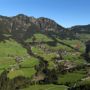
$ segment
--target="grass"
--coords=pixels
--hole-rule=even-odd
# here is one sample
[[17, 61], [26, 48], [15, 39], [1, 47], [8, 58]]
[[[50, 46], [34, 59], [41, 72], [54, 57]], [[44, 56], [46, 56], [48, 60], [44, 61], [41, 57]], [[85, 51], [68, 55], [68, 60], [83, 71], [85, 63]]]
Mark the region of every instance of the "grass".
[[54, 85], [50, 84], [52, 85], [33, 85], [28, 88], [22, 89], [20, 90], [67, 90], [67, 87], [63, 85]]
[[22, 57], [26, 56], [25, 58], [23, 59], [28, 59], [26, 58], [27, 56], [27, 52], [26, 49], [24, 49], [21, 45], [14, 41], [15, 40], [9, 39], [11, 40], [7, 40], [4, 42], [0, 42], [0, 53], [1, 51], [0, 56], [0, 69], [3, 68], [1, 69], [6, 68], [7, 68], [11, 65], [15, 64], [15, 57], [17, 56]]
[[[37, 33], [39, 34], [34, 34], [34, 37], [37, 39], [35, 41], [39, 42], [44, 41], [45, 42], [50, 41], [54, 41], [52, 39], [47, 36], [43, 34]], [[32, 42], [33, 40], [32, 41], [33, 37], [30, 38], [25, 41], [28, 42]]]
[[27, 50], [24, 48], [18, 43], [12, 39], [8, 40], [4, 41], [6, 42], [0, 42], [0, 53], [1, 51], [0, 56], [0, 73], [5, 69], [6, 69], [16, 64], [15, 59], [16, 56], [22, 57], [23, 58], [23, 62], [20, 63], [21, 67], [21, 68], [17, 70], [11, 71], [10, 72], [8, 75], [9, 78], [11, 79], [15, 77], [20, 76], [30, 77], [36, 72], [34, 68], [35, 65], [38, 64], [38, 59], [34, 58], [35, 57], [31, 57], [27, 54]]
[[11, 80], [12, 79], [18, 76], [31, 77], [34, 73], [35, 75], [35, 71], [36, 72], [34, 68], [21, 68], [23, 69], [16, 70], [9, 72], [8, 76]]
[[48, 61], [51, 60], [53, 59], [51, 58], [53, 58], [57, 55], [54, 53], [50, 53], [48, 54], [41, 49], [37, 47], [34, 47], [33, 45], [32, 49], [33, 53], [35, 53], [40, 56], [44, 58], [44, 59]]
[[72, 84], [80, 80], [86, 76], [85, 73], [85, 71], [81, 70], [82, 71], [78, 71], [70, 73], [69, 73], [62, 75], [59, 76], [58, 80], [58, 84], [62, 84], [63, 85], [68, 84], [66, 83]]
[[9, 67], [11, 65], [15, 64], [15, 60], [9, 57], [0, 57], [0, 69], [5, 69]]
[[15, 41], [11, 39], [9, 40], [4, 41], [6, 42], [0, 42], [0, 51], [3, 53], [0, 53], [0, 57], [3, 57], [11, 55], [14, 56], [19, 55], [17, 56], [22, 56], [27, 54], [27, 53], [26, 49], [21, 46], [20, 44]]
[[90, 34], [80, 34], [80, 40], [84, 42], [88, 40], [90, 40]]
[[[78, 46], [80, 51], [83, 52], [84, 52], [85, 48], [85, 44], [84, 46], [85, 42], [83, 42], [80, 40], [64, 40], [66, 39], [62, 40], [58, 39], [58, 41], [60, 41], [71, 46], [75, 48]], [[66, 49], [69, 50], [74, 50], [67, 47]], [[89, 36], [89, 38], [90, 38], [90, 37]]]
[[36, 70], [35, 70], [34, 66], [38, 64], [38, 60], [35, 58], [31, 57], [30, 59], [26, 60], [24, 60], [21, 64], [20, 62], [21, 68], [20, 69], [12, 71], [8, 74], [8, 77], [11, 79], [15, 77], [20, 76], [30, 77], [35, 74]]
[[25, 68], [23, 67], [28, 68], [32, 68], [33, 66], [33, 69], [35, 65], [39, 64], [38, 59], [37, 59], [33, 57], [28, 58], [30, 59], [24, 60], [21, 64], [20, 62], [21, 67]]

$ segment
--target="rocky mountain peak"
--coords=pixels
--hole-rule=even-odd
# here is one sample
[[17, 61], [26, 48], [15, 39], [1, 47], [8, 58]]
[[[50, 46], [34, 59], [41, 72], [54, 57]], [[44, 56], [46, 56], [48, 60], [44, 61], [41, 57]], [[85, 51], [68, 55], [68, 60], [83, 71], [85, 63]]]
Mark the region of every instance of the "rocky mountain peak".
[[25, 34], [29, 34], [28, 35], [32, 33], [33, 32], [38, 31], [42, 31], [40, 32], [44, 31], [42, 32], [48, 31], [52, 31], [56, 32], [61, 30], [64, 29], [63, 27], [58, 24], [53, 20], [46, 18], [42, 17], [38, 18], [27, 16], [23, 14], [18, 14], [18, 15], [11, 17], [0, 16], [0, 33], [5, 34], [11, 34], [16, 37], [21, 38], [25, 35], [28, 36]]

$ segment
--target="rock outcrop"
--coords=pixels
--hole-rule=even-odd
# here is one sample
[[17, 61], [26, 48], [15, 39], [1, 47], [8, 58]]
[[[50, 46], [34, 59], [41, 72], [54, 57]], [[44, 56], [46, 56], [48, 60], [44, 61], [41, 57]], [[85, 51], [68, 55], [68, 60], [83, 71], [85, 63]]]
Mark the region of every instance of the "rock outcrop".
[[59, 32], [60, 30], [64, 30], [64, 28], [56, 23], [56, 22], [50, 19], [42, 17], [40, 18], [29, 17], [25, 15], [21, 14], [19, 14], [19, 15], [11, 17], [0, 16], [0, 34], [7, 34], [11, 35], [16, 38], [21, 38], [19, 39], [24, 38], [27, 36], [29, 36], [33, 33], [40, 31], [45, 32], [46, 31], [50, 31]]

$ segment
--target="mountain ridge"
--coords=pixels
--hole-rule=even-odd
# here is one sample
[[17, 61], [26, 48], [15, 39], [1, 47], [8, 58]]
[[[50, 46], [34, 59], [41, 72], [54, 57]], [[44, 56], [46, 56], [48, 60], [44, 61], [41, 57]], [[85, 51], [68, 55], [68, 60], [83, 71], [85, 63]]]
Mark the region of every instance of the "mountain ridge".
[[76, 26], [74, 26], [70, 28], [66, 28], [58, 24], [58, 23], [51, 19], [44, 17], [37, 18], [30, 16], [32, 17], [28, 16], [27, 16], [23, 14], [18, 14], [18, 15], [10, 17], [4, 16], [0, 16], [0, 32], [1, 36], [4, 34], [10, 34], [15, 37], [18, 38], [23, 38], [27, 36], [29, 36], [33, 33], [38, 32], [44, 32], [42, 33], [47, 32], [52, 32], [60, 34], [62, 34], [62, 36], [68, 36], [73, 35], [74, 37], [74, 34], [79, 33], [90, 33], [90, 24], [88, 25], [80, 26], [82, 25]]

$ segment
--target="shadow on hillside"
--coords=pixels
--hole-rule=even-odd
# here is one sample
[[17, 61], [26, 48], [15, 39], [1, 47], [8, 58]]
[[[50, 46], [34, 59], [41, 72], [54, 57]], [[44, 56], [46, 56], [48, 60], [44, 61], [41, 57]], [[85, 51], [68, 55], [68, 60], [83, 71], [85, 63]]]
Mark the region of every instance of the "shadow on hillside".
[[[75, 48], [74, 47], [64, 42], [63, 42], [56, 39], [57, 37], [60, 39], [62, 38], [59, 36], [59, 34], [53, 33], [53, 34], [50, 32], [48, 34], [46, 34], [49, 38], [51, 38], [55, 44], [60, 43], [60, 44], [64, 45], [74, 50], [80, 52], [80, 51]], [[63, 38], [64, 40], [65, 38]], [[54, 34], [54, 35], [53, 35]], [[73, 38], [72, 39], [73, 39]]]
[[84, 52], [81, 56], [89, 63], [90, 63], [90, 58], [89, 54], [85, 53]]
[[[27, 40], [28, 38], [30, 38], [34, 36], [34, 34], [38, 34], [39, 33], [39, 34], [43, 34], [46, 35], [47, 37], [52, 39], [52, 41], [41, 41], [41, 42], [34, 41], [34, 42], [29, 42], [29, 44], [31, 44], [31, 45], [36, 45], [40, 43], [40, 44], [46, 44], [50, 46], [56, 46], [57, 45], [57, 43], [59, 43], [79, 52], [80, 51], [68, 44], [67, 44], [65, 42], [63, 42], [56, 39], [58, 37], [58, 38], [61, 38], [61, 36], [59, 35], [59, 33], [52, 32], [51, 31], [50, 32], [48, 31], [48, 32], [40, 32], [40, 31], [36, 31], [34, 30], [32, 33], [30, 33], [30, 30], [28, 30], [22, 38], [19, 38], [19, 37], [18, 38], [14, 36], [9, 36], [7, 37], [7, 36], [5, 36], [2, 34], [0, 35], [0, 41], [5, 41], [5, 40], [9, 40], [10, 38], [12, 38], [23, 46], [24, 45], [25, 48], [25, 45], [24, 44], [27, 44], [25, 43], [25, 40]], [[28, 36], [27, 33], [29, 33]], [[65, 38], [63, 38], [64, 40]], [[29, 32], [28, 31], [29, 31]], [[24, 44], [23, 43], [24, 43]]]
[[64, 42], [59, 41], [54, 37], [51, 35], [49, 36], [56, 42], [68, 47], [76, 51], [81, 52], [72, 46]]
[[[54, 47], [58, 44], [56, 43], [60, 43], [60, 44], [68, 47], [76, 51], [80, 52], [80, 51], [70, 45], [65, 43], [58, 40], [57, 39], [58, 36], [60, 38], [59, 34], [52, 32], [43, 32], [45, 33], [39, 32], [33, 32], [32, 35], [31, 33], [29, 37], [29, 35], [22, 38], [19, 38], [13, 37], [14, 41], [15, 40], [19, 43], [25, 48], [27, 49], [27, 53], [32, 56], [39, 59], [40, 60], [41, 60], [45, 63], [46, 63], [46, 59], [45, 61], [44, 58], [33, 53], [31, 49], [31, 46], [30, 45], [45, 44], [46, 44], [50, 46], [54, 46]], [[52, 39], [52, 41], [44, 41], [38, 42], [36, 41], [32, 42], [34, 41], [30, 42], [24, 42], [29, 38], [30, 38], [34, 36], [34, 34], [39, 34], [37, 33], [42, 34], [43, 34], [47, 36], [47, 37]]]
[[[71, 32], [69, 33], [68, 31], [69, 35], [64, 35], [65, 33], [65, 32], [60, 33], [52, 32], [53, 31], [44, 32], [36, 31], [38, 32], [33, 31], [31, 34], [29, 30], [29, 32], [27, 31], [23, 39], [24, 41], [28, 39], [29, 38], [33, 37], [35, 33], [36, 34], [39, 34], [37, 33], [42, 34], [47, 36], [47, 37], [52, 39], [54, 41], [42, 41], [41, 44], [46, 44], [50, 46], [56, 46], [57, 44], [58, 43], [59, 43], [66, 46], [79, 52], [80, 52], [80, 51], [70, 45], [65, 43], [65, 42], [58, 41], [56, 38], [58, 37], [60, 39], [65, 39], [66, 41], [67, 37], [70, 39], [76, 39], [76, 38], [72, 33], [71, 35], [69, 34], [73, 32]], [[40, 42], [30, 42], [30, 44], [38, 44]], [[30, 35], [27, 35], [27, 33], [30, 33]], [[67, 34], [67, 31], [66, 33]]]

